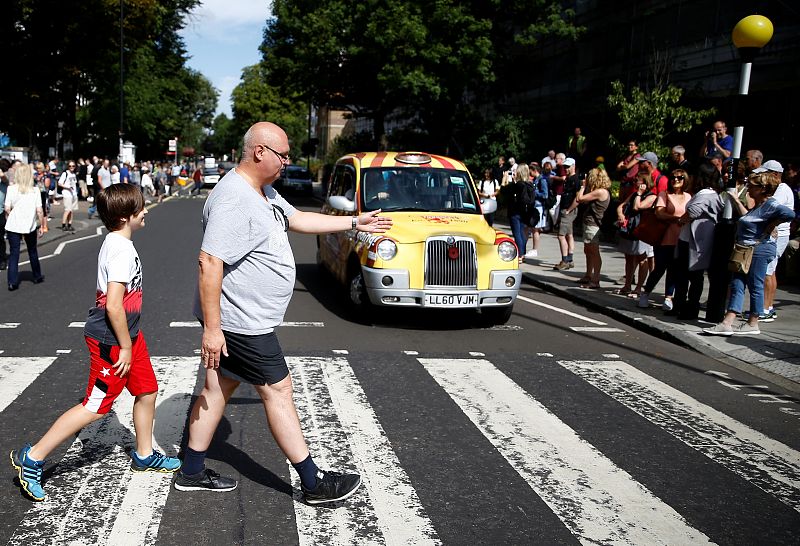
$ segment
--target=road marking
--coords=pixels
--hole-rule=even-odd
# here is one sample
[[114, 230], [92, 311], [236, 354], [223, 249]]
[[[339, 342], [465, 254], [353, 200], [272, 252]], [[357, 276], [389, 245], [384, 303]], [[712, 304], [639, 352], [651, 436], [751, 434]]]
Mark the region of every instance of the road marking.
[[551, 305], [528, 298], [527, 297], [518, 295], [517, 299], [525, 301], [532, 304], [546, 308], [559, 313], [563, 314], [594, 324], [601, 326], [605, 326], [607, 323], [592, 319], [583, 315], [576, 313]]
[[283, 327], [315, 327], [319, 328], [324, 327], [324, 322], [282, 322], [280, 326]]
[[332, 350], [332, 351], [334, 354], [347, 355], [349, 354], [349, 351], [347, 350]]
[[416, 356], [419, 354], [418, 351], [408, 350], [406, 350], [402, 352], [408, 356]]
[[309, 423], [305, 438], [314, 448], [316, 461], [342, 471], [355, 466], [362, 475], [363, 487], [348, 501], [332, 511], [308, 506], [302, 500], [299, 477], [293, 469], [289, 469], [295, 491], [295, 512], [300, 545], [312, 544], [347, 545], [362, 542], [369, 536], [375, 543], [396, 544], [439, 544], [436, 533], [407, 475], [401, 466], [378, 420], [346, 359], [339, 357], [288, 357], [287, 362], [292, 372], [298, 413]]
[[570, 327], [571, 330], [578, 332], [624, 332], [624, 330], [618, 328], [610, 327]]
[[43, 372], [58, 358], [54, 356], [47, 357], [0, 357], [0, 413], [9, 405]]
[[85, 321], [74, 321], [69, 323], [68, 327], [71, 328], [84, 328], [85, 326]]
[[472, 351], [468, 353], [470, 354], [468, 355], [475, 357], [484, 357], [485, 355], [485, 354], [481, 352], [476, 352]]
[[561, 365], [633, 411], [665, 430], [684, 443], [775, 497], [800, 512], [800, 452], [778, 442], [625, 363], [618, 361], [557, 361]]
[[21, 323], [11, 322], [6, 322], [4, 323], [0, 323], [0, 329], [14, 329], [18, 327]]
[[57, 349], [56, 352], [58, 354], [69, 354], [71, 353], [71, 349]]
[[547, 352], [540, 352], [535, 354], [540, 357], [551, 357], [555, 356], [551, 353]]
[[417, 359], [484, 435], [583, 544], [693, 544], [710, 543], [708, 537], [690, 526], [684, 518], [579, 436], [573, 430], [486, 360], [464, 359], [422, 359]]
[[[38, 260], [48, 259], [61, 254], [66, 245], [71, 244], [90, 239], [98, 237], [102, 234], [103, 227], [97, 227], [95, 234], [82, 237], [65, 241], [59, 244], [53, 253], [48, 255], [40, 255]], [[25, 265], [30, 263], [30, 261], [19, 262], [19, 265]]]
[[481, 328], [481, 330], [506, 331], [519, 331], [524, 329], [520, 326], [516, 325], [495, 325], [490, 327], [485, 328]]
[[[324, 322], [282, 322], [280, 326], [283, 327], [324, 327]], [[183, 327], [190, 328], [201, 328], [199, 321], [174, 321], [170, 322], [169, 327], [179, 328]]]
[[[49, 495], [45, 501], [33, 505], [28, 511], [8, 544], [17, 545], [36, 543], [49, 543], [48, 538], [64, 544], [98, 545], [109, 544], [153, 544], [156, 540], [161, 517], [171, 483], [172, 474], [147, 473], [135, 474], [129, 470], [130, 460], [125, 451], [135, 445], [132, 422], [132, 398], [125, 390], [115, 403], [109, 415], [84, 429], [70, 447], [58, 466], [59, 472], [53, 475], [45, 485]], [[180, 442], [199, 367], [195, 357], [151, 357], [156, 375], [159, 379], [159, 395], [154, 433], [154, 447], [161, 447], [167, 454], [174, 455]]]
[[618, 359], [620, 355], [612, 353], [608, 353], [601, 355], [605, 358], [612, 359]]

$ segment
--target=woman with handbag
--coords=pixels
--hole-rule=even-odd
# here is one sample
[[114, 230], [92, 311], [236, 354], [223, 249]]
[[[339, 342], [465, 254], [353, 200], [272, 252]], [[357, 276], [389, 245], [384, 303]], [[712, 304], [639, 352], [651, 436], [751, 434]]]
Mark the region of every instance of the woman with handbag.
[[[732, 200], [738, 206], [738, 212], [741, 216], [737, 223], [736, 242], [729, 266], [733, 273], [726, 315], [722, 321], [713, 327], [704, 329], [707, 334], [724, 336], [737, 335], [760, 335], [758, 317], [763, 308], [764, 288], [764, 279], [769, 262], [773, 260], [777, 254], [777, 244], [773, 232], [779, 223], [795, 220], [796, 215], [792, 209], [780, 204], [775, 199], [769, 199], [774, 193], [780, 183], [780, 174], [768, 171], [751, 176], [748, 182], [748, 194], [753, 200], [755, 206], [749, 212], [739, 200]], [[748, 320], [734, 327], [733, 322], [743, 309], [745, 285], [750, 293], [750, 311]]]
[[638, 307], [646, 309], [649, 305], [649, 296], [666, 272], [665, 291], [665, 297], [662, 307], [665, 312], [673, 311], [673, 304], [672, 300], [675, 290], [675, 262], [676, 248], [681, 227], [678, 223], [679, 219], [685, 214], [685, 208], [691, 197], [689, 176], [684, 169], [676, 169], [672, 172], [668, 185], [668, 191], [659, 193], [654, 215], [651, 220], [658, 223], [656, 230], [660, 230], [659, 240], [654, 246], [655, 268], [649, 275], [643, 291], [638, 302]]
[[529, 168], [527, 164], [523, 163], [518, 166], [514, 175], [514, 184], [511, 184], [510, 198], [508, 210], [509, 221], [513, 237], [518, 249], [518, 260], [521, 264], [526, 251], [527, 233], [526, 205], [524, 201], [526, 190], [526, 186], [531, 184], [529, 177]]
[[[652, 249], [651, 245], [637, 239], [633, 235], [633, 231], [640, 220], [640, 212], [652, 208], [656, 203], [657, 195], [653, 193], [653, 180], [649, 173], [641, 172], [637, 176], [636, 190], [627, 197], [617, 208], [618, 226], [620, 238], [619, 249], [625, 254], [625, 279], [623, 287], [616, 291], [617, 294], [638, 297], [642, 290], [649, 271], [648, 254]], [[631, 290], [633, 276], [638, 268], [636, 289]]]
[[9, 291], [15, 291], [19, 286], [19, 263], [21, 240], [25, 240], [33, 277], [34, 284], [38, 284], [44, 281], [38, 257], [37, 244], [37, 239], [42, 236], [43, 212], [41, 205], [39, 192], [34, 186], [31, 166], [23, 163], [18, 166], [15, 172], [15, 183], [9, 187], [4, 207], [7, 218], [6, 230], [10, 248], [10, 253], [7, 278]]
[[595, 168], [589, 171], [584, 184], [579, 190], [576, 197], [577, 204], [587, 204], [588, 206], [583, 217], [583, 245], [586, 262], [586, 273], [579, 281], [582, 288], [598, 289], [602, 264], [602, 260], [599, 247], [600, 235], [600, 229], [604, 215], [610, 203], [610, 192], [611, 182], [608, 175], [604, 169]]

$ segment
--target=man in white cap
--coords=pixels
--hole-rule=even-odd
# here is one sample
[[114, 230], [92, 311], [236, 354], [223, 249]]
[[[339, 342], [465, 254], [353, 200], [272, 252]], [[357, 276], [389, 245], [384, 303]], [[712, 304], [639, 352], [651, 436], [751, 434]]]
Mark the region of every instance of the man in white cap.
[[[777, 279], [775, 273], [778, 261], [784, 252], [788, 244], [790, 232], [790, 222], [785, 222], [777, 225], [777, 256], [768, 264], [764, 284], [764, 308], [759, 317], [759, 321], [768, 322], [774, 321], [777, 316], [773, 306], [777, 284]], [[777, 188], [771, 199], [790, 208], [794, 208], [794, 198], [792, 190], [783, 180]], [[769, 160], [751, 172], [755, 174], [769, 171], [781, 174], [784, 169], [779, 161]]]

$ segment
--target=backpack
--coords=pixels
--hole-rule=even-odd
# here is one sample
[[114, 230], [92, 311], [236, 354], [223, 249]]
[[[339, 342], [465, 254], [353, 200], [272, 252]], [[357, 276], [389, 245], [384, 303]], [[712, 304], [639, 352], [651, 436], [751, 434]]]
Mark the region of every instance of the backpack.
[[522, 220], [527, 226], [534, 227], [540, 221], [540, 214], [535, 205], [535, 185], [529, 181], [523, 183], [523, 187], [521, 196], [523, 208], [522, 215]]
[[551, 184], [548, 179], [548, 194], [542, 202], [544, 212], [548, 211], [555, 206], [557, 199], [556, 192], [555, 194], [554, 184]]

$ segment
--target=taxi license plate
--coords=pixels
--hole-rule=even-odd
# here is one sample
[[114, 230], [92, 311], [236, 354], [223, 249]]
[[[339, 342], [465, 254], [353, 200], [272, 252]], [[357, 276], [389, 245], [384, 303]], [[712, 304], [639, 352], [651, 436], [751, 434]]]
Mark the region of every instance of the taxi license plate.
[[425, 294], [425, 307], [445, 307], [449, 308], [460, 307], [477, 307], [477, 294]]

